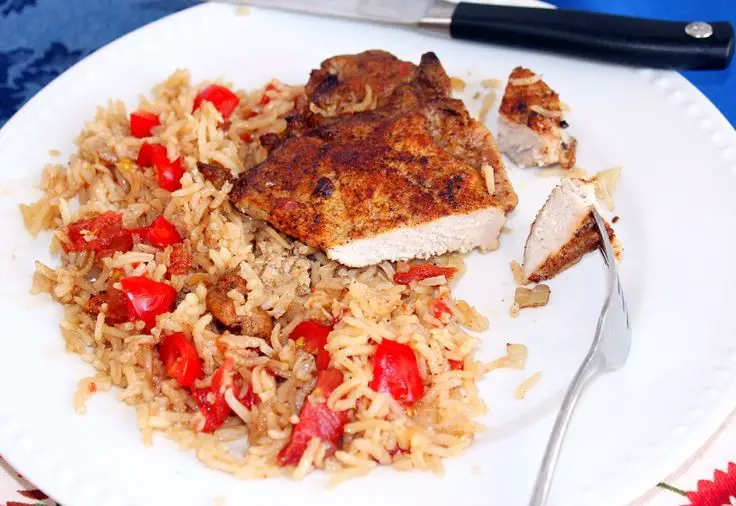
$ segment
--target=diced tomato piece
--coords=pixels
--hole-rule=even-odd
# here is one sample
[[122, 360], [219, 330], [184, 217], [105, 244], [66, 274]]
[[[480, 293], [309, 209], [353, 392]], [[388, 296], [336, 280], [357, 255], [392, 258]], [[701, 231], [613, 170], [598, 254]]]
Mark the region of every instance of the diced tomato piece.
[[164, 337], [159, 346], [159, 355], [166, 371], [167, 375], [175, 379], [182, 387], [188, 387], [192, 385], [194, 381], [202, 377], [202, 362], [194, 345], [186, 339], [183, 333], [178, 332]]
[[181, 157], [173, 161], [168, 160], [167, 151], [165, 147], [159, 144], [149, 144], [144, 142], [141, 146], [136, 162], [141, 167], [153, 166], [156, 172], [156, 176], [159, 187], [169, 191], [174, 191], [181, 188], [180, 180], [185, 171], [182, 162]]
[[246, 408], [251, 409], [260, 403], [261, 399], [253, 390], [251, 385], [248, 386], [243, 393], [244, 388], [243, 385], [244, 380], [240, 374], [236, 374], [234, 377], [235, 393], [238, 399]]
[[249, 387], [244, 395], [239, 398], [240, 401], [246, 408], [251, 409], [260, 403], [260, 397]]
[[232, 411], [225, 398], [225, 389], [232, 388], [236, 397], [247, 409], [251, 409], [260, 403], [260, 398], [252, 389], [250, 384], [243, 394], [243, 378], [235, 369], [231, 359], [226, 359], [222, 366], [214, 373], [211, 379], [210, 388], [192, 388], [192, 395], [205, 419], [205, 423], [201, 429], [204, 432], [212, 432], [221, 426], [227, 419]]
[[317, 351], [315, 358], [315, 366], [318, 371], [324, 370], [328, 368], [331, 360], [331, 357], [328, 351], [324, 349], [321, 349]]
[[462, 361], [454, 360], [450, 359], [448, 360], [450, 367], [451, 370], [463, 370], [464, 368], [464, 362]]
[[251, 133], [249, 132], [245, 132], [240, 135], [241, 140], [242, 140], [245, 142], [251, 142], [253, 139], [253, 137]]
[[66, 234], [70, 241], [70, 245], [66, 243], [63, 246], [66, 252], [93, 251], [100, 257], [110, 255], [117, 251], [124, 252], [133, 248], [133, 240], [129, 231], [123, 228], [121, 215], [112, 211], [108, 211], [94, 218], [81, 220], [72, 223], [66, 227]]
[[299, 421], [293, 428], [290, 440], [277, 456], [277, 462], [282, 466], [290, 466], [298, 464], [311, 439], [318, 438], [328, 447], [328, 455], [336, 451], [344, 430], [344, 426], [347, 421], [347, 412], [343, 411], [337, 412], [330, 410], [326, 404], [326, 400], [335, 388], [343, 382], [343, 375], [338, 369], [327, 369], [319, 373], [315, 388], [306, 401], [299, 415]]
[[107, 303], [107, 311], [105, 315], [105, 322], [112, 325], [130, 321], [135, 318], [133, 308], [128, 299], [123, 292], [111, 287], [104, 292], [90, 298], [87, 304], [87, 311], [93, 314], [99, 314], [102, 304]]
[[230, 361], [226, 360], [225, 364], [221, 367], [213, 374], [209, 388], [193, 388], [192, 395], [199, 407], [200, 411], [204, 417], [205, 422], [201, 429], [202, 432], [212, 432], [218, 428], [226, 421], [230, 414], [231, 410], [224, 397], [224, 392], [222, 386], [225, 381], [231, 381], [231, 374], [232, 366]]
[[270, 103], [271, 99], [265, 92], [260, 101], [260, 104], [264, 106]]
[[135, 229], [131, 229], [133, 233], [139, 235], [141, 239], [156, 247], [161, 248], [181, 242], [182, 239], [176, 228], [167, 220], [162, 216], [158, 216], [149, 226]]
[[163, 150], [164, 154], [166, 152], [166, 148], [159, 144], [151, 144], [147, 142], [143, 142], [140, 147], [138, 156], [136, 160], [136, 164], [141, 167], [148, 167], [152, 165], [152, 160], [154, 151], [158, 151]]
[[186, 245], [182, 242], [172, 245], [172, 250], [170, 254], [168, 266], [168, 272], [173, 275], [177, 275], [186, 274], [192, 266], [192, 257]]
[[193, 111], [198, 109], [203, 101], [210, 101], [220, 113], [225, 120], [229, 117], [240, 102], [240, 100], [235, 93], [223, 86], [213, 84], [208, 86], [201, 90], [194, 100]]
[[146, 324], [146, 329], [152, 328], [156, 323], [156, 316], [163, 313], [170, 311], [174, 304], [177, 294], [176, 290], [171, 286], [167, 284], [154, 281], [144, 276], [137, 276], [125, 278], [121, 280], [122, 290], [132, 305], [133, 313]]
[[300, 322], [289, 335], [290, 339], [296, 340], [300, 338], [304, 338], [305, 344], [308, 351], [323, 349], [327, 342], [327, 338], [333, 327], [331, 327], [312, 320]]
[[443, 314], [452, 314], [451, 310], [443, 298], [439, 297], [430, 300], [429, 305], [432, 315], [436, 318], [441, 318]]
[[408, 345], [387, 339], [383, 339], [377, 348], [373, 363], [373, 378], [368, 387], [378, 392], [387, 393], [402, 404], [409, 405], [420, 399], [424, 393], [424, 384], [418, 369], [417, 361], [414, 352]]
[[156, 145], [152, 145], [153, 149], [151, 156], [151, 160], [156, 172], [156, 176], [159, 187], [172, 192], [181, 188], [180, 180], [185, 171], [182, 164], [181, 158], [178, 158], [172, 162], [168, 158], [165, 148], [159, 147], [163, 149], [156, 149]]
[[344, 379], [343, 373], [337, 369], [331, 368], [319, 373], [315, 387], [312, 394], [321, 396], [326, 399], [342, 383]]
[[268, 91], [276, 90], [278, 89], [274, 83], [270, 83], [266, 86], [265, 90]]
[[152, 135], [151, 130], [156, 126], [160, 125], [160, 121], [157, 115], [153, 113], [145, 111], [139, 111], [130, 114], [130, 125], [131, 133], [134, 137], [139, 138], [148, 137]]
[[236, 383], [236, 373], [232, 359], [226, 359], [222, 366], [213, 374], [209, 388], [196, 388], [192, 389], [192, 395], [199, 407], [200, 411], [204, 417], [205, 422], [201, 429], [204, 432], [212, 432], [221, 426], [231, 414], [231, 409], [226, 400], [224, 395], [227, 388], [232, 388]]
[[290, 339], [297, 340], [303, 337], [306, 351], [316, 355], [315, 363], [318, 370], [324, 370], [329, 366], [330, 356], [325, 347], [329, 333], [332, 331], [332, 327], [320, 323], [316, 321], [309, 320], [302, 322], [296, 326], [289, 336]]
[[449, 280], [457, 271], [457, 269], [453, 267], [443, 267], [432, 264], [421, 264], [419, 265], [412, 265], [409, 271], [395, 274], [393, 279], [396, 284], [408, 285], [413, 281], [420, 281], [425, 279], [443, 275]]

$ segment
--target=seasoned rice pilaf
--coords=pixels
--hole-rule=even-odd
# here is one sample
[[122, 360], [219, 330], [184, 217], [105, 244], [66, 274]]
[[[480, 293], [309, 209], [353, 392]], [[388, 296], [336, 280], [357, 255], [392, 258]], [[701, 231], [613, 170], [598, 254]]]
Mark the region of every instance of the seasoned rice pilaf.
[[[56, 269], [37, 262], [32, 290], [47, 293], [64, 305], [65, 315], [60, 327], [68, 348], [96, 368], [96, 375], [81, 380], [74, 402], [80, 412], [91, 393], [117, 387], [118, 398], [135, 407], [145, 443], [151, 444], [153, 431], [160, 431], [197, 455], [205, 465], [246, 478], [258, 478], [288, 474], [299, 479], [315, 468], [332, 472], [334, 480], [365, 474], [380, 463], [402, 470], [425, 469], [442, 472], [442, 458], [457, 455], [470, 445], [481, 426], [473, 419], [487, 412], [475, 382], [494, 367], [518, 367], [518, 352], [486, 365], [472, 357], [478, 340], [466, 331], [487, 329], [487, 321], [466, 302], [452, 299], [451, 284], [465, 271], [461, 256], [434, 258], [429, 265], [401, 263], [351, 269], [327, 259], [325, 255], [235, 210], [227, 199], [232, 181], [211, 181], [202, 176], [207, 167], [226, 168], [236, 175], [265, 159], [266, 152], [259, 142], [260, 135], [286, 129], [285, 118], [304, 89], [273, 81], [257, 91], [231, 93], [224, 83], [192, 85], [188, 71], [180, 70], [154, 89], [154, 100], [143, 99], [132, 117], [121, 102], [109, 102], [83, 130], [69, 163], [46, 166], [40, 183], [45, 197], [21, 210], [29, 232], [53, 231], [51, 250], [61, 258]], [[215, 289], [237, 324], [225, 326], [211, 309]], [[241, 276], [246, 288], [220, 288], [224, 274]], [[248, 438], [245, 453], [232, 451], [228, 443]]]

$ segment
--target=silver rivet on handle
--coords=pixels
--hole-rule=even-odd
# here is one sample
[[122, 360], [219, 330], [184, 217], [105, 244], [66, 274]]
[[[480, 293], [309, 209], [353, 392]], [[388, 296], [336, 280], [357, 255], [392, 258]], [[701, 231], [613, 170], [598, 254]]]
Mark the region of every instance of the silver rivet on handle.
[[708, 23], [701, 21], [695, 21], [687, 24], [685, 28], [685, 32], [690, 36], [697, 39], [702, 39], [710, 37], [713, 33], [713, 27]]

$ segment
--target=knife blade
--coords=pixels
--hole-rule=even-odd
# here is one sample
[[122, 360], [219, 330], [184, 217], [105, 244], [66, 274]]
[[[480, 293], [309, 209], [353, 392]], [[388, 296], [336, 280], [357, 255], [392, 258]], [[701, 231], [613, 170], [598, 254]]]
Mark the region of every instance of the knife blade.
[[362, 20], [381, 23], [391, 23], [447, 35], [453, 38], [518, 47], [628, 65], [693, 70], [720, 69], [728, 67], [733, 56], [734, 34], [732, 25], [725, 21], [712, 22], [696, 21], [685, 22], [657, 20], [571, 10], [431, 0], [209, 0], [214, 2], [253, 6]]
[[431, 0], [316, 0], [224, 0], [224, 3], [230, 3], [238, 5], [248, 5], [313, 14], [364, 20], [385, 23], [391, 23], [412, 25], [418, 23], [426, 14], [431, 4]]

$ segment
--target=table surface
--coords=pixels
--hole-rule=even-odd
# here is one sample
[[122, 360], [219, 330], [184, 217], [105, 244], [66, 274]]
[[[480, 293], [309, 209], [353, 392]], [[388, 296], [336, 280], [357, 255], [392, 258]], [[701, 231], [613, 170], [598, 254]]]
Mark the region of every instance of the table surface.
[[[198, 3], [194, 0], [8, 0], [0, 0], [0, 127], [27, 100], [67, 68], [99, 47], [147, 23]], [[699, 20], [712, 21], [727, 20], [736, 25], [736, 0], [552, 0], [558, 7], [684, 21]], [[725, 469], [729, 460], [736, 459], [736, 415], [732, 415], [720, 431], [691, 459], [662, 480], [683, 490], [694, 490], [699, 479], [713, 479], [714, 469]], [[686, 72], [682, 73], [714, 103], [732, 124], [736, 126], [736, 78], [733, 67], [723, 71]], [[56, 504], [22, 478], [0, 458], [0, 506], [51, 505]], [[658, 488], [654, 482], [650, 493], [636, 504], [643, 506], [673, 506], [683, 504], [687, 500], [672, 492]]]

